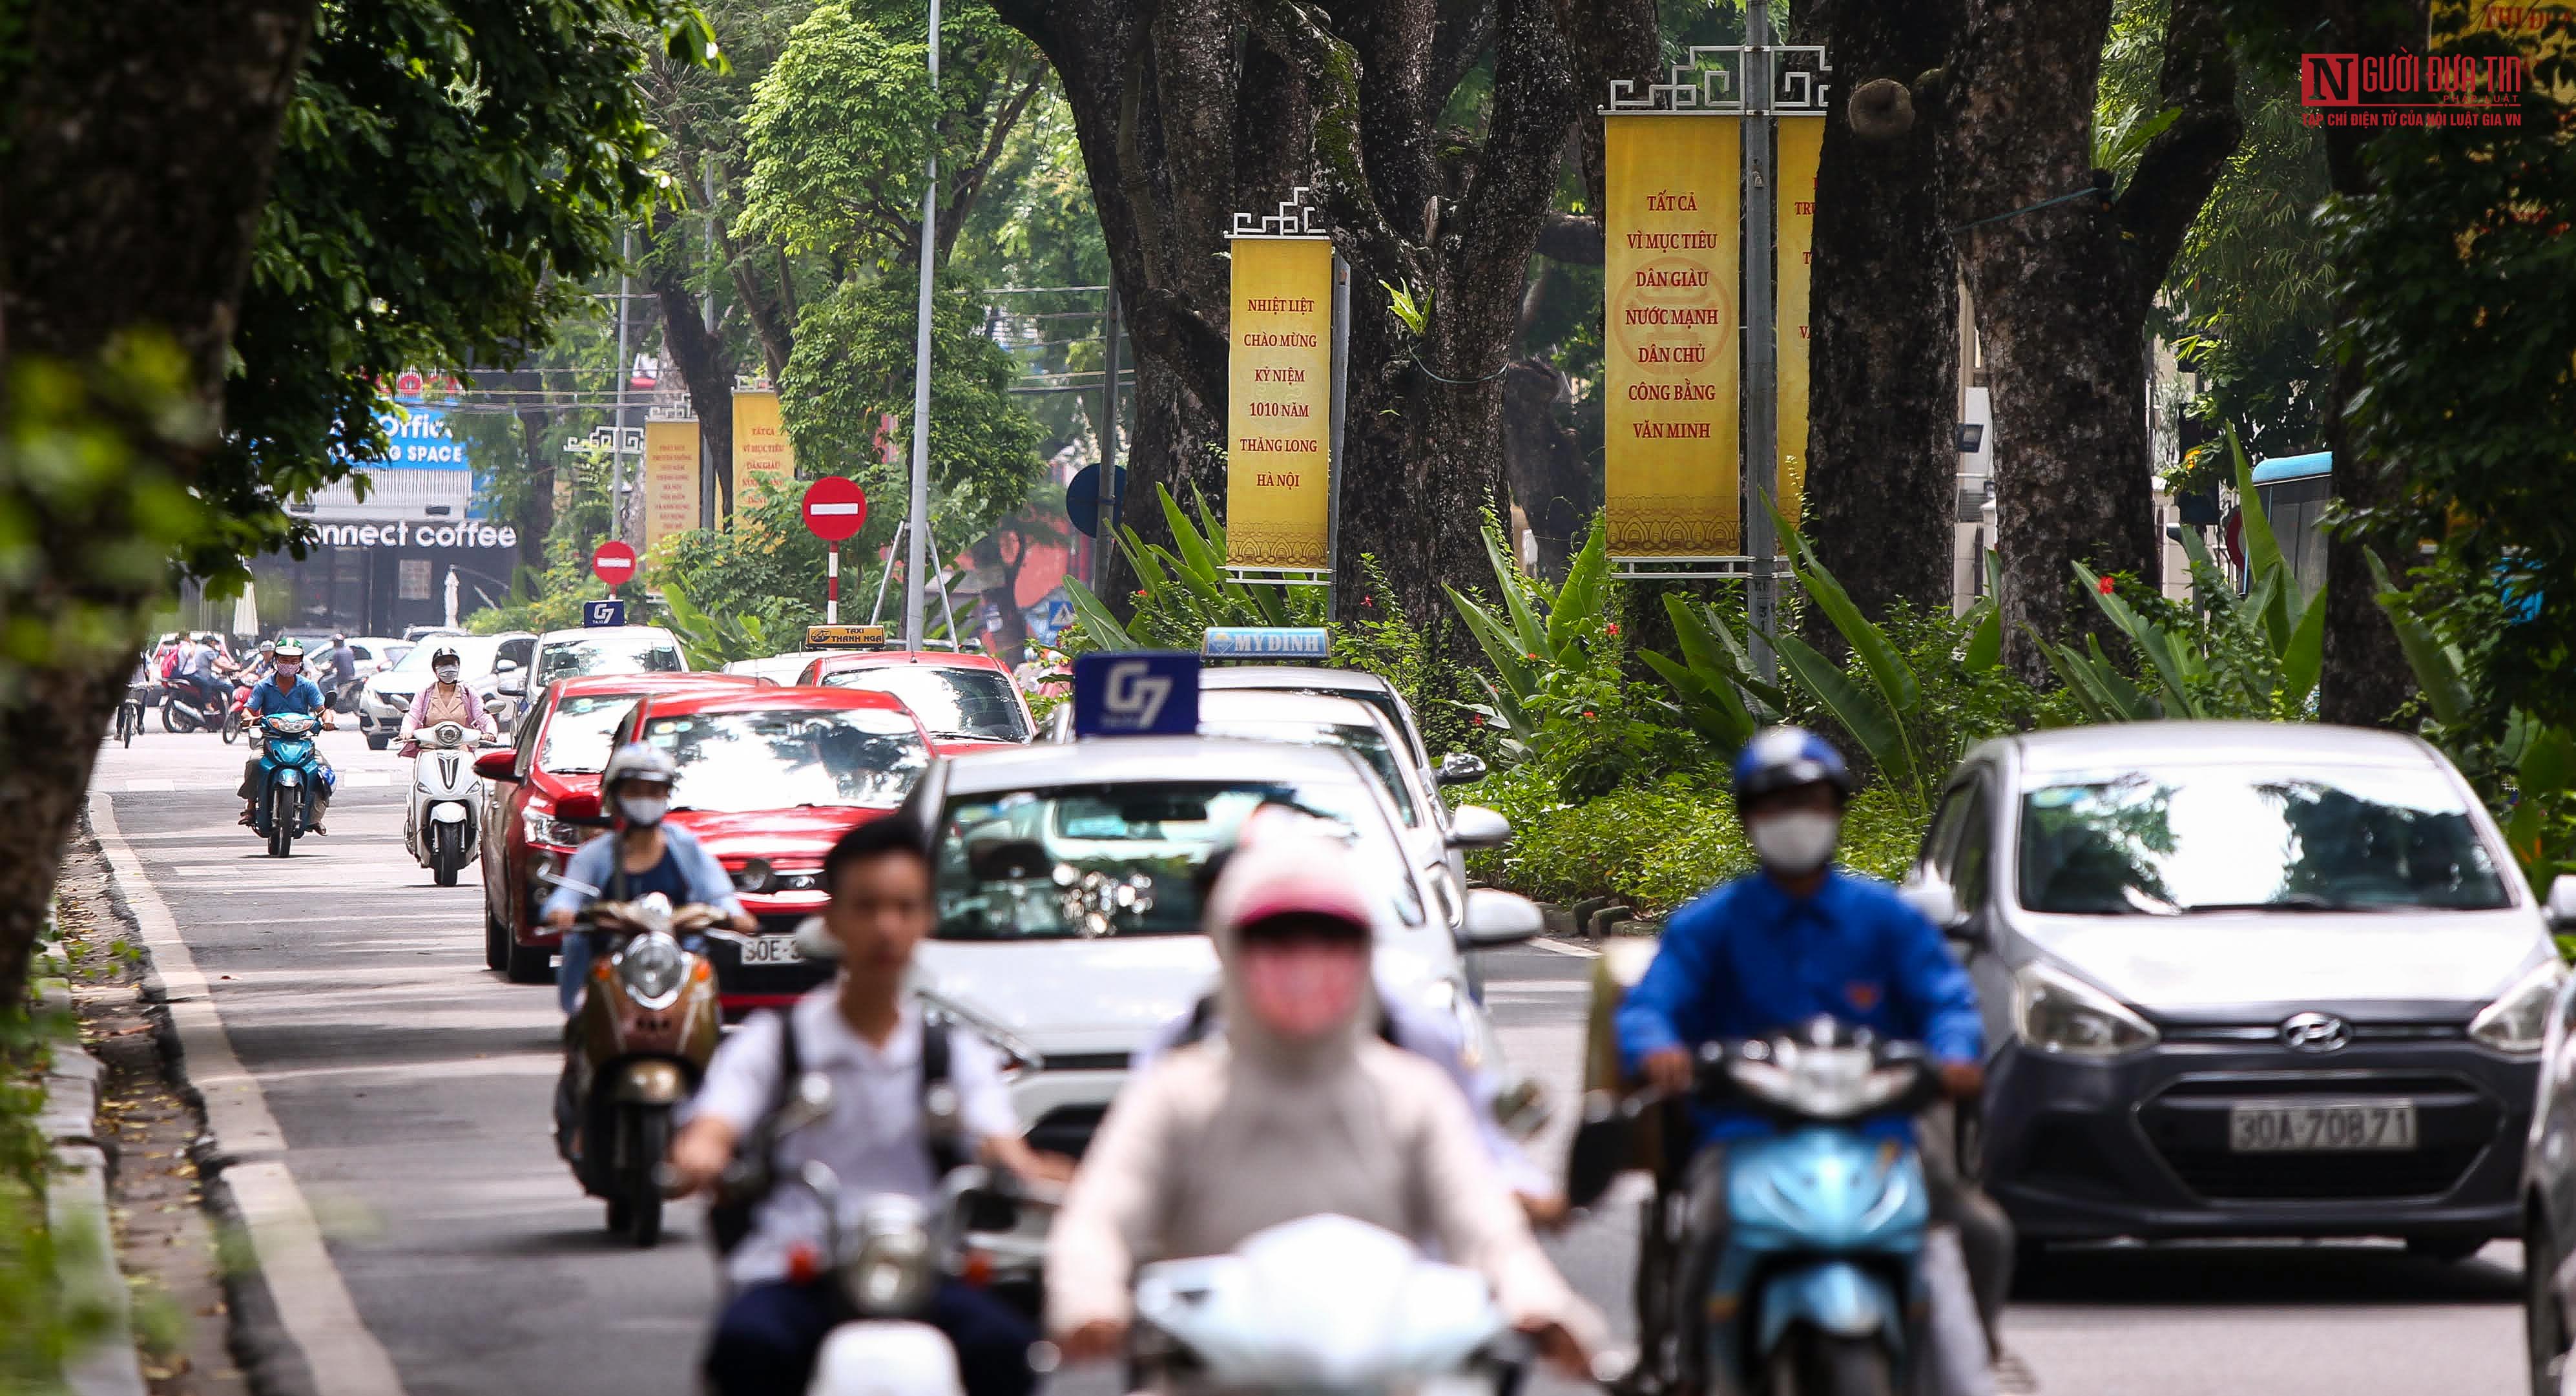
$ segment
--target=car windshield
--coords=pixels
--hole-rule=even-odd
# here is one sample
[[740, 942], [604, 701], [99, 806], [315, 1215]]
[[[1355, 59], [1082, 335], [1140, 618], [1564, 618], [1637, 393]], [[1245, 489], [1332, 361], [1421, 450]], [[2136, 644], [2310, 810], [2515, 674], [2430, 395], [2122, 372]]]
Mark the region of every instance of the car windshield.
[[584, 774], [601, 772], [610, 753], [610, 737], [636, 704], [640, 694], [573, 695], [560, 700], [547, 722], [535, 762], [536, 768], [558, 774]]
[[814, 806], [891, 806], [899, 804], [930, 759], [918, 729], [906, 714], [885, 709], [814, 709], [782, 708], [748, 712], [700, 713], [646, 718], [642, 739], [669, 752], [678, 768], [673, 807], [724, 814]]
[[830, 673], [823, 678], [825, 686], [885, 692], [904, 702], [934, 738], [1021, 742], [1030, 736], [1009, 675], [991, 670], [920, 664], [892, 664]]
[[2017, 881], [2021, 904], [2032, 911], [2087, 915], [2171, 915], [2226, 910], [2492, 909], [2509, 905], [2504, 883], [2453, 784], [2435, 769], [2380, 768], [2277, 770], [2210, 767], [2078, 777], [2029, 790], [2022, 801]]
[[654, 634], [589, 637], [554, 641], [543, 646], [540, 671], [534, 680], [541, 686], [562, 678], [586, 675], [643, 672], [679, 672], [683, 668], [677, 648], [670, 637]]
[[1235, 719], [1221, 717], [1203, 719], [1200, 730], [1206, 734], [1347, 750], [1359, 757], [1390, 791], [1406, 828], [1420, 828], [1422, 814], [1399, 765], [1400, 757], [1376, 726], [1294, 720]]
[[1061, 939], [1089, 935], [1180, 935], [1201, 931], [1201, 897], [1196, 878], [1212, 854], [1231, 845], [1245, 818], [1264, 805], [1288, 805], [1341, 827], [1368, 885], [1386, 890], [1389, 909], [1406, 925], [1420, 925], [1424, 915], [1411, 874], [1366, 789], [1357, 783], [1240, 780], [1224, 782], [1161, 782], [1062, 787], [960, 796], [950, 801], [937, 833], [939, 938], [955, 940]]
[[426, 678], [434, 653], [443, 648], [452, 648], [457, 652], [463, 677], [470, 679], [488, 674], [491, 670], [500, 641], [497, 637], [444, 637], [418, 645], [405, 653], [389, 672], [415, 674]]

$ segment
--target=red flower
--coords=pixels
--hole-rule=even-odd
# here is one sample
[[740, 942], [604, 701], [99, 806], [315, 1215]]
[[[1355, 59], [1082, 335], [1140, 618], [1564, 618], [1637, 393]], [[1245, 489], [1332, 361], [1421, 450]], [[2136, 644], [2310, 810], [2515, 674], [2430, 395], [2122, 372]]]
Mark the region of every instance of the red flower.
[[2097, 585], [2099, 592], [2104, 595], [2113, 595], [2116, 590], [2116, 583], [2112, 577], [2104, 576], [2099, 579]]
[[1594, 719], [1596, 715], [1593, 710], [1584, 710], [1583, 717], [1587, 719]]
[[1610, 622], [1607, 627], [1607, 634], [1614, 637], [1619, 634], [1619, 625], [1615, 622]]
[[1477, 714], [1472, 716], [1472, 724], [1480, 727], [1485, 725], [1486, 719], [1482, 714]]
[[1360, 604], [1365, 607], [1373, 605], [1372, 599], [1368, 596], [1364, 595], [1360, 600]]
[[1141, 588], [1136, 590], [1131, 594], [1138, 598], [1144, 598], [1147, 594], [1146, 590]]
[[1525, 653], [1525, 659], [1531, 661], [1535, 661], [1540, 657], [1534, 652]]

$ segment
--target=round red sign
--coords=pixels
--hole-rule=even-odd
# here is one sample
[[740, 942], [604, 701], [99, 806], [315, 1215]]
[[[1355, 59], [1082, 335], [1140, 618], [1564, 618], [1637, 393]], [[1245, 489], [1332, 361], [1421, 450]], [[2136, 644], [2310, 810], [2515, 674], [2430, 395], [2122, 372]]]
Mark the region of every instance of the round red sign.
[[802, 498], [802, 515], [808, 530], [824, 541], [838, 543], [856, 535], [864, 525], [867, 513], [866, 498], [859, 486], [845, 476], [825, 476], [812, 482]]
[[633, 548], [621, 541], [612, 540], [601, 544], [595, 551], [591, 560], [594, 573], [602, 582], [612, 587], [620, 585], [631, 579], [637, 569], [637, 556]]

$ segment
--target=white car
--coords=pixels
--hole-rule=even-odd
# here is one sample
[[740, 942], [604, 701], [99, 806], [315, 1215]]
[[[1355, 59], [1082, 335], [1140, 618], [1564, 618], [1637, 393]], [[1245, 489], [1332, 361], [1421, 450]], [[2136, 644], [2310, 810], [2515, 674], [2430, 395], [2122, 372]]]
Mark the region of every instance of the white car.
[[384, 751], [396, 736], [416, 694], [434, 680], [429, 661], [441, 647], [453, 647], [458, 653], [463, 679], [484, 706], [494, 709], [495, 724], [506, 729], [512, 714], [499, 689], [506, 678], [524, 667], [537, 637], [526, 632], [487, 636], [441, 636], [418, 643], [395, 664], [364, 679], [355, 708], [360, 728], [370, 748]]
[[555, 680], [597, 674], [691, 672], [685, 655], [671, 631], [659, 626], [634, 625], [562, 629], [547, 632], [537, 638], [533, 662], [525, 672], [507, 677], [500, 687], [503, 696], [523, 702]]
[[[1427, 880], [1398, 836], [1391, 796], [1344, 751], [1214, 737], [1162, 737], [1004, 748], [932, 763], [897, 815], [921, 829], [937, 863], [939, 928], [916, 954], [916, 986], [928, 1001], [1006, 1052], [1013, 1103], [1034, 1147], [1079, 1155], [1125, 1076], [1129, 1055], [1214, 988], [1218, 967], [1211, 942], [1201, 932], [1198, 872], [1257, 806], [1288, 803], [1342, 825], [1380, 905], [1375, 947], [1379, 976], [1437, 1012], [1455, 1015], [1473, 1065], [1499, 1061], [1495, 1035], [1468, 976], [1465, 950], [1527, 941], [1543, 926], [1535, 905], [1513, 894], [1482, 889], [1467, 896], [1462, 924], [1453, 932], [1430, 908]], [[1135, 902], [1118, 904], [1122, 885]]]
[[792, 686], [814, 659], [847, 652], [840, 650], [802, 650], [761, 658], [732, 661], [722, 665], [722, 672], [759, 678], [780, 686]]

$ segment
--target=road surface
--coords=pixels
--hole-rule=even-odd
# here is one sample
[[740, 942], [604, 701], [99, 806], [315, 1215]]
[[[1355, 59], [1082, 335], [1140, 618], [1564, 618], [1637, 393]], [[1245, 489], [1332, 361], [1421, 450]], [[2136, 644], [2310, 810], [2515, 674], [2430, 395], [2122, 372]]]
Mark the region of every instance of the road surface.
[[[663, 1246], [641, 1255], [614, 1242], [553, 1153], [546, 1123], [560, 1028], [550, 988], [509, 985], [482, 967], [478, 885], [437, 889], [400, 847], [406, 764], [344, 731], [323, 736], [323, 751], [342, 774], [330, 832], [279, 862], [234, 821], [243, 748], [155, 729], [102, 755], [91, 804], [109, 856], [139, 871], [192, 962], [246, 1081], [226, 1084], [218, 1114], [264, 1106], [276, 1136], [225, 1137], [241, 1176], [302, 1205], [324, 1242], [308, 1263], [268, 1267], [284, 1316], [330, 1396], [683, 1392], [717, 1291], [694, 1204], [677, 1208]], [[2517, 1248], [2501, 1243], [2467, 1265], [2445, 1266], [2374, 1244], [2114, 1248], [2056, 1255], [2021, 1283], [2006, 1335], [2048, 1392], [2087, 1396], [2196, 1396], [2286, 1390], [2441, 1396], [2521, 1390]], [[1557, 1103], [1575, 1099], [1586, 958], [1524, 947], [1488, 957], [1489, 998], [1511, 1060], [1545, 1078]], [[1552, 1243], [1571, 1279], [1623, 1325], [1631, 1225], [1615, 1208]], [[1074, 1373], [1063, 1385], [1108, 1393], [1105, 1379]]]

